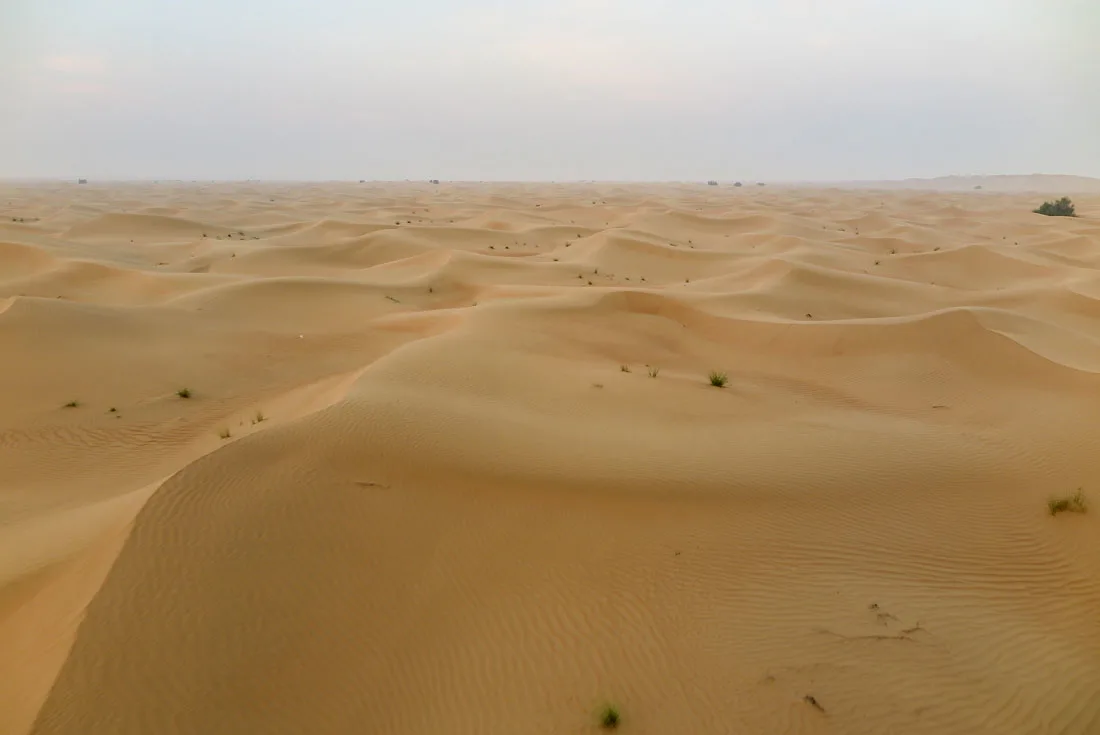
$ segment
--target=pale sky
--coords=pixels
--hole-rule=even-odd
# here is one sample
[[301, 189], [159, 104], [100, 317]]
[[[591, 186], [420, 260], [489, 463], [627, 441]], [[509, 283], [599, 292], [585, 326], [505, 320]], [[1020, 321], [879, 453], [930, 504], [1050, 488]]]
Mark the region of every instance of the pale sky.
[[0, 177], [196, 179], [699, 180], [836, 180], [1036, 172], [1100, 176], [1100, 0], [392, 0], [0, 0]]

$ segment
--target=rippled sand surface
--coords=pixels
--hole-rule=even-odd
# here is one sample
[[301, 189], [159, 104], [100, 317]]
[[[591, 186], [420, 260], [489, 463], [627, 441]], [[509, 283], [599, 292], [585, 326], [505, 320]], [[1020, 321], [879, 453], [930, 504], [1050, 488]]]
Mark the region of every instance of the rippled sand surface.
[[623, 733], [794, 733], [850, 735], [1100, 734], [1100, 507], [1050, 516], [1047, 500], [1077, 492], [1100, 505], [1100, 194], [1075, 196], [1081, 218], [1045, 218], [1030, 212], [1045, 197], [1026, 193], [778, 189], [722, 185], [109, 184], [0, 186], [0, 733], [52, 734], [597, 733], [600, 707], [617, 705]]

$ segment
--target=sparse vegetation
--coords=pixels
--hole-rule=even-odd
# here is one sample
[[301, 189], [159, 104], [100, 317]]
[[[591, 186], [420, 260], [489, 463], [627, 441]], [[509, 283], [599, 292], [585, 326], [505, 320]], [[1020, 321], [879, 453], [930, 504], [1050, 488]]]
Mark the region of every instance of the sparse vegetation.
[[621, 372], [628, 373], [632, 372], [629, 366], [625, 364], [621, 364], [620, 367]]
[[1050, 498], [1048, 501], [1048, 509], [1051, 516], [1055, 516], [1059, 513], [1064, 512], [1084, 513], [1087, 512], [1087, 501], [1084, 496], [1082, 490], [1078, 489], [1073, 495], [1060, 497]]
[[708, 375], [710, 385], [721, 388], [725, 387], [728, 382], [728, 377], [726, 373], [714, 370], [712, 370]]
[[80, 404], [77, 400], [72, 400], [65, 404], [64, 403], [64, 408], [77, 408]]
[[179, 398], [184, 399], [190, 399], [192, 395], [190, 389], [186, 388], [181, 388], [176, 393]]
[[225, 440], [231, 437], [231, 431], [227, 428], [223, 428], [219, 433], [219, 438]]
[[117, 408], [116, 407], [112, 407], [110, 408], [109, 409], [109, 413], [115, 413], [117, 412]]
[[648, 371], [648, 375], [650, 378], [654, 378], [658, 377], [660, 371], [660, 367], [649, 367]]
[[618, 708], [614, 705], [607, 705], [601, 709], [599, 716], [599, 723], [601, 728], [606, 729], [616, 729], [619, 725], [621, 721], [621, 715]]
[[257, 410], [253, 423], [261, 423], [266, 420], [267, 417], [262, 413], [264, 412]]
[[1039, 207], [1032, 211], [1039, 214], [1049, 216], [1053, 216], [1076, 217], [1075, 207], [1071, 200], [1067, 197], [1063, 197], [1055, 201], [1046, 201]]

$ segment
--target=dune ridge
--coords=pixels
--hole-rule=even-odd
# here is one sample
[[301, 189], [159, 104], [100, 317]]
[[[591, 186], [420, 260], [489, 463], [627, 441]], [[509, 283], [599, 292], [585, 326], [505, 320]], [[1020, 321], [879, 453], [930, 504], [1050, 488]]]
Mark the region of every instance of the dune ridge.
[[[945, 192], [620, 184], [150, 184], [4, 185], [0, 205], [0, 486], [0, 733], [595, 733], [601, 704], [618, 705], [624, 733], [1087, 734], [1100, 733], [1100, 510], [1050, 516], [1047, 499], [1077, 491], [1100, 504], [1096, 417], [1100, 411], [1100, 197], [1076, 197], [1079, 219], [1035, 216], [1036, 196], [1020, 191]], [[712, 369], [729, 376], [722, 389], [707, 383]]]

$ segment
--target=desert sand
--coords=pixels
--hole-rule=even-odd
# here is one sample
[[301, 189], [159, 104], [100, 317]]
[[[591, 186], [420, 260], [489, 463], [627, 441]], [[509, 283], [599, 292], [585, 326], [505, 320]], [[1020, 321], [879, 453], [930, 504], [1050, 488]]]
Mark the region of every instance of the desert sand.
[[[1035, 216], [1041, 194], [603, 184], [0, 184], [0, 734], [596, 734], [601, 706], [617, 706], [624, 734], [1097, 735], [1100, 720], [1100, 194], [1075, 195], [1079, 219]], [[1082, 489], [1092, 512], [1049, 514], [1047, 500]], [[711, 386], [708, 372], [726, 372], [726, 387]]]

